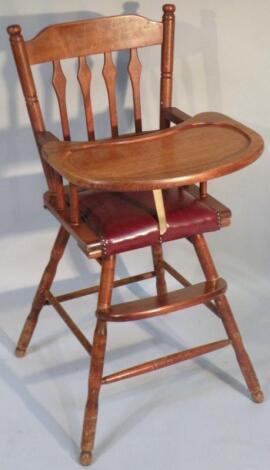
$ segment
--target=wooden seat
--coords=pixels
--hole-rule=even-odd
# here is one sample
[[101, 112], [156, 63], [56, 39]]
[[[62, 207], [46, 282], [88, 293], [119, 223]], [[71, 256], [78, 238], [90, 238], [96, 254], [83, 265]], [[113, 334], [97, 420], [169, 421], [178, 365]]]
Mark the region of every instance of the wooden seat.
[[[80, 461], [83, 466], [91, 462], [96, 430], [100, 386], [155, 370], [231, 345], [233, 349], [253, 400], [258, 403], [263, 400], [263, 394], [251, 362], [243, 344], [240, 333], [225, 294], [227, 282], [218, 275], [203, 234], [230, 225], [231, 211], [207, 192], [207, 181], [241, 169], [258, 158], [263, 148], [263, 141], [257, 133], [227, 116], [212, 112], [202, 113], [192, 117], [172, 106], [172, 85], [175, 6], [163, 5], [163, 21], [152, 21], [139, 15], [126, 15], [93, 19], [50, 25], [33, 38], [25, 41], [19, 24], [10, 26], [8, 31], [16, 65], [49, 191], [44, 194], [44, 206], [58, 219], [60, 226], [48, 264], [43, 274], [16, 348], [16, 356], [21, 357], [25, 355], [43, 307], [50, 304], [63, 320], [91, 357], [87, 397], [82, 436]], [[103, 377], [103, 371], [108, 323], [132, 321], [176, 312], [200, 304], [204, 305], [222, 321], [227, 338], [152, 360]], [[89, 259], [97, 261], [101, 267], [100, 284], [55, 296], [51, 289], [59, 262], [64, 252], [70, 235], [76, 240], [79, 247]], [[153, 132], [144, 131], [142, 123], [140, 88], [141, 73], [140, 48], [161, 45], [160, 118], [160, 127]], [[115, 92], [117, 73], [113, 60], [112, 51], [129, 50], [130, 57], [127, 72], [131, 82], [134, 108], [134, 134], [119, 136], [118, 113]], [[103, 77], [106, 85], [112, 138], [96, 140], [91, 97], [92, 72], [87, 61], [87, 55], [104, 54]], [[87, 142], [72, 141], [66, 99], [66, 79], [60, 61], [78, 57], [78, 80], [84, 104]], [[51, 133], [45, 125], [32, 72], [33, 65], [52, 62], [52, 84], [58, 101], [63, 140]], [[163, 259], [162, 243], [182, 238], [187, 239], [194, 248], [203, 272], [203, 280], [194, 285]], [[64, 309], [63, 302], [98, 292], [96, 315], [97, 321], [92, 344]], [[116, 254], [143, 247], [151, 247], [153, 266], [147, 272], [115, 280]], [[145, 280], [155, 277], [157, 292], [155, 296], [114, 305], [111, 303], [112, 289], [134, 282]], [[171, 292], [167, 292], [166, 273], [174, 277], [183, 287]]]

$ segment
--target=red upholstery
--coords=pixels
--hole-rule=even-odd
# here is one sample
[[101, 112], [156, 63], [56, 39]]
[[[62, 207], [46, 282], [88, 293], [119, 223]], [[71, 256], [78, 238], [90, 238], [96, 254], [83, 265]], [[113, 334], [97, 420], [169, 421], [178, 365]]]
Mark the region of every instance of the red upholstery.
[[[100, 237], [105, 255], [122, 252], [155, 244], [160, 242], [160, 235], [152, 192], [113, 193], [84, 191], [80, 196], [80, 208], [82, 217]], [[219, 218], [216, 210], [210, 207], [204, 202], [184, 189], [171, 189], [163, 191], [163, 195], [168, 227], [167, 231], [162, 237], [162, 242], [190, 236], [194, 234], [212, 231], [219, 229]]]

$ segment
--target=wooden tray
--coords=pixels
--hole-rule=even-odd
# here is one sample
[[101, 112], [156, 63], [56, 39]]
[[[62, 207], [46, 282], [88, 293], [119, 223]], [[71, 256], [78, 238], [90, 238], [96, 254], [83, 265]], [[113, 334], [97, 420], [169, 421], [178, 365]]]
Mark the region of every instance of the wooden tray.
[[241, 124], [221, 114], [215, 113], [202, 113], [180, 124], [173, 127], [139, 136], [102, 140], [94, 142], [50, 142], [43, 146], [42, 155], [55, 170], [75, 185], [91, 188], [116, 191], [161, 189], [201, 182], [236, 171], [248, 165], [257, 159], [263, 150], [263, 140], [258, 134]]

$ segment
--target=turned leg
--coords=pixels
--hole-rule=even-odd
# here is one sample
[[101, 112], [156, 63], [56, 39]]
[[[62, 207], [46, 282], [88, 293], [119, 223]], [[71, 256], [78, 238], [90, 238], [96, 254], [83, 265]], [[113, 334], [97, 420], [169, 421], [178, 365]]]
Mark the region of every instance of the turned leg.
[[37, 323], [40, 312], [45, 302], [45, 291], [49, 289], [54, 279], [57, 267], [58, 264], [64, 252], [69, 236], [65, 229], [61, 227], [56, 238], [51, 254], [49, 262], [45, 269], [33, 301], [31, 310], [26, 320], [16, 347], [16, 357], [24, 357]]
[[[101, 384], [106, 346], [107, 328], [106, 321], [100, 320], [98, 318], [97, 322], [93, 342], [91, 363], [89, 376], [88, 391], [88, 396], [85, 409], [81, 448], [80, 463], [83, 465], [90, 465], [92, 458], [92, 454], [95, 438], [98, 410], [98, 403]], [[115, 256], [113, 255], [103, 260], [102, 267], [98, 302], [97, 309], [98, 312], [104, 311], [110, 307], [114, 276], [115, 262]]]
[[[261, 388], [251, 361], [244, 347], [240, 332], [232, 312], [228, 301], [225, 295], [221, 295], [215, 300], [222, 322], [234, 349], [239, 365], [253, 400], [258, 403], [262, 402], [264, 398]], [[218, 278], [218, 274], [204, 238], [203, 235], [198, 235], [191, 237], [201, 265], [207, 280], [213, 281]]]
[[152, 251], [153, 263], [156, 276], [156, 286], [158, 295], [161, 295], [167, 293], [167, 289], [165, 277], [165, 272], [163, 264], [163, 253], [162, 246], [161, 244], [157, 244], [152, 246]]

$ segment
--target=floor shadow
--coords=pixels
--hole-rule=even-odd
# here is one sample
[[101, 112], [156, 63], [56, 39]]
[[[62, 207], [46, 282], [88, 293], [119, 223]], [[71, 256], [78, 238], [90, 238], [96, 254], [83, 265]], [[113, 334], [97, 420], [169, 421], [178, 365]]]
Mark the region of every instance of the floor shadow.
[[[35, 417], [38, 421], [45, 428], [47, 432], [50, 432], [59, 445], [69, 453], [74, 459], [78, 448], [78, 445], [73, 441], [71, 436], [67, 434], [63, 428], [38, 400], [33, 396], [22, 378], [17, 376], [2, 360], [0, 366], [0, 372], [1, 378], [5, 383], [14, 392], [15, 391], [18, 397], [23, 403], [31, 415]], [[13, 344], [8, 335], [1, 330], [0, 332], [1, 342], [9, 352], [13, 348]]]

